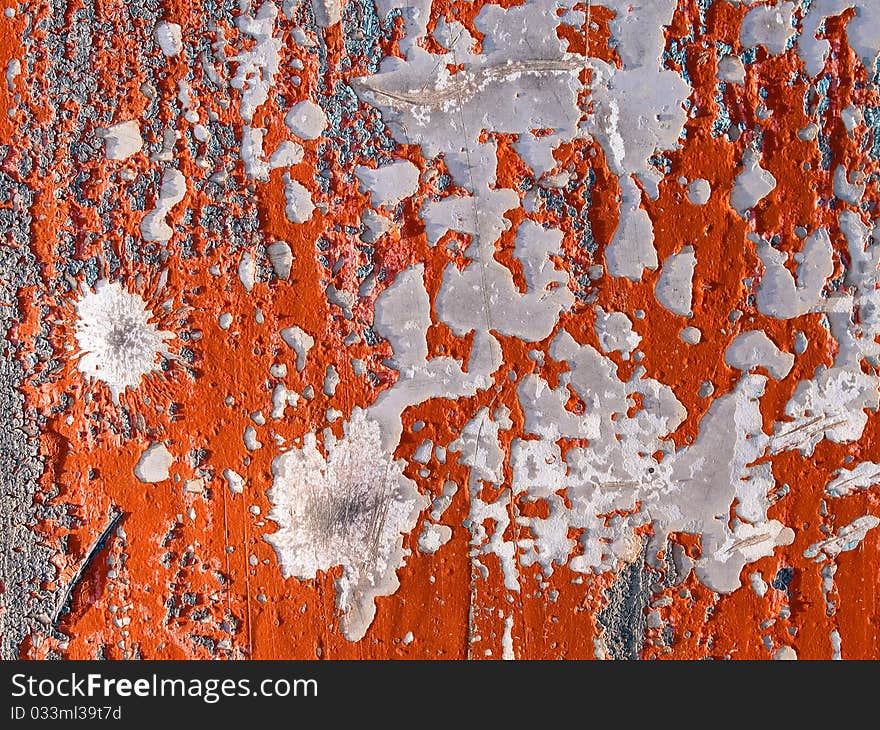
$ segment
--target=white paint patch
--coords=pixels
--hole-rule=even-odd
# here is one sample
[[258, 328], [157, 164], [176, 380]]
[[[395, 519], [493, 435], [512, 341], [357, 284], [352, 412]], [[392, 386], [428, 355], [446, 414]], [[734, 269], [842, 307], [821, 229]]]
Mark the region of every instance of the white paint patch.
[[847, 130], [847, 132], [851, 134], [860, 124], [864, 123], [864, 115], [862, 110], [858, 107], [851, 104], [841, 110], [841, 118]]
[[310, 100], [304, 100], [294, 105], [285, 116], [285, 124], [292, 133], [303, 140], [313, 140], [319, 138], [328, 125], [325, 113], [317, 104]]
[[717, 80], [729, 83], [742, 84], [745, 82], [745, 70], [742, 61], [736, 55], [725, 55], [719, 61], [718, 65]]
[[689, 183], [687, 190], [687, 196], [689, 201], [694, 205], [703, 206], [709, 201], [712, 192], [710, 183], [706, 179], [698, 178]]
[[529, 219], [522, 222], [517, 230], [514, 253], [521, 261], [528, 291], [521, 293], [514, 284], [512, 272], [489, 255], [485, 260], [476, 260], [461, 271], [455, 263], [448, 264], [444, 272], [440, 294], [436, 300], [437, 317], [448, 325], [460, 337], [474, 329], [485, 330], [494, 329], [505, 335], [518, 337], [527, 342], [536, 342], [551, 334], [560, 314], [574, 303], [574, 296], [568, 286], [568, 273], [559, 269], [550, 257], [561, 253], [562, 232], [553, 228], [545, 228]]
[[502, 660], [516, 660], [512, 635], [513, 621], [513, 615], [511, 614], [505, 617], [504, 631], [502, 637]]
[[503, 489], [494, 501], [486, 502], [482, 496], [484, 483], [488, 482], [500, 486], [503, 482], [503, 453], [498, 438], [499, 431], [508, 429], [512, 426], [507, 409], [499, 408], [492, 414], [484, 407], [467, 423], [458, 438], [448, 446], [450, 451], [461, 453], [457, 462], [470, 467], [468, 486], [469, 496], [469, 514], [463, 525], [471, 532], [471, 558], [486, 554], [494, 554], [499, 560], [504, 577], [504, 585], [510, 591], [519, 592], [519, 565], [516, 543], [503, 537], [511, 523], [508, 507], [512, 496], [509, 489]]
[[427, 505], [427, 500], [418, 493], [414, 483], [404, 476], [401, 462], [393, 460], [382, 447], [378, 424], [368, 419], [360, 408], [355, 410], [345, 428], [345, 437], [338, 441], [329, 433], [324, 443], [326, 458], [317, 450], [316, 434], [306, 434], [302, 447], [284, 452], [273, 461], [272, 469], [274, 477], [268, 496], [273, 505], [268, 517], [278, 523], [278, 530], [264, 538], [274, 547], [284, 576], [307, 580], [336, 566], [342, 566], [342, 576], [336, 581], [337, 605], [343, 614], [342, 631], [351, 642], [361, 639], [375, 616], [375, 597], [393, 594], [399, 585], [395, 571], [404, 563], [403, 536], [414, 528], [420, 510]]
[[147, 213], [141, 221], [140, 230], [144, 240], [166, 242], [172, 237], [173, 231], [166, 221], [166, 217], [173, 207], [182, 201], [187, 191], [186, 178], [175, 168], [169, 167], [163, 172], [158, 199], [153, 210]]
[[291, 248], [286, 242], [281, 241], [277, 241], [270, 244], [267, 248], [268, 256], [274, 272], [278, 278], [285, 280], [289, 279], [293, 261], [293, 256]]
[[301, 372], [304, 369], [308, 352], [313, 347], [315, 342], [314, 338], [298, 326], [291, 326], [280, 331], [281, 338], [296, 354], [296, 369]]
[[687, 344], [692, 345], [696, 345], [700, 343], [702, 339], [702, 333], [698, 328], [691, 326], [683, 328], [679, 334], [680, 339]]
[[143, 143], [137, 121], [131, 120], [116, 124], [102, 131], [105, 147], [105, 157], [112, 160], [123, 160], [141, 151]]
[[262, 128], [244, 125], [242, 129], [242, 138], [240, 152], [246, 175], [251, 178], [266, 182], [269, 178], [269, 166], [263, 158], [263, 140], [266, 130]]
[[256, 431], [250, 424], [245, 429], [243, 435], [243, 441], [246, 448], [250, 451], [254, 451], [262, 448], [262, 443], [258, 439]]
[[183, 49], [182, 36], [182, 30], [180, 25], [175, 23], [165, 21], [161, 21], [154, 27], [154, 37], [163, 54], [168, 57], [173, 57], [178, 55]]
[[880, 519], [872, 515], [865, 515], [842, 527], [838, 530], [837, 534], [825, 540], [814, 543], [803, 553], [805, 558], [814, 558], [817, 563], [829, 559], [833, 560], [842, 552], [850, 551], [856, 549], [866, 537], [868, 531], [873, 529], [880, 525]]
[[641, 207], [641, 193], [630, 177], [621, 177], [620, 181], [622, 190], [619, 223], [616, 231], [605, 251], [605, 260], [608, 272], [611, 276], [628, 278], [633, 281], [640, 281], [645, 269], [655, 270], [658, 264], [657, 255], [654, 245], [653, 224], [645, 209]]
[[845, 166], [841, 164], [835, 169], [833, 181], [833, 189], [835, 196], [854, 206], [858, 205], [864, 196], [866, 188], [866, 184], [864, 180], [864, 175], [860, 173], [850, 176]]
[[774, 176], [768, 171], [760, 167], [758, 153], [751, 149], [747, 149], [743, 156], [743, 169], [736, 178], [730, 197], [731, 207], [744, 217], [747, 210], [753, 207], [776, 188], [777, 182]]
[[785, 378], [793, 367], [795, 358], [793, 354], [781, 351], [769, 338], [763, 330], [752, 330], [738, 335], [725, 350], [725, 362], [731, 367], [747, 372], [759, 366], [766, 368], [772, 377], [778, 380]]
[[153, 443], [142, 454], [134, 468], [134, 474], [142, 483], [157, 483], [169, 479], [169, 469], [175, 459], [162, 443]]
[[826, 439], [834, 443], [846, 443], [860, 439], [868, 420], [867, 409], [875, 411], [880, 407], [880, 395], [878, 391], [877, 378], [866, 374], [857, 369], [834, 367], [826, 369], [820, 367], [813, 379], [800, 382], [785, 408], [785, 415], [791, 420], [774, 423], [774, 434], [771, 441], [771, 454], [785, 450], [796, 449], [809, 456], [819, 442]]
[[263, 139], [267, 130], [262, 128], [245, 125], [242, 130], [241, 157], [243, 162], [246, 175], [251, 178], [264, 182], [268, 181], [271, 170], [295, 165], [302, 161], [304, 153], [303, 148], [297, 143], [287, 140], [280, 142], [268, 161], [264, 160]]
[[296, 392], [288, 390], [284, 384], [279, 383], [274, 387], [272, 395], [272, 403], [273, 407], [270, 413], [270, 417], [277, 420], [283, 417], [287, 406], [295, 407], [298, 402], [299, 396]]
[[752, 48], [761, 45], [772, 55], [778, 55], [785, 51], [789, 42], [796, 32], [796, 28], [793, 19], [794, 4], [790, 2], [782, 2], [772, 6], [762, 5], [751, 8], [744, 17], [741, 26], [740, 39], [744, 48]]
[[239, 112], [242, 119], [248, 124], [252, 122], [255, 111], [268, 100], [270, 88], [279, 67], [282, 42], [280, 38], [273, 37], [277, 12], [275, 4], [267, 0], [260, 6], [255, 16], [247, 13], [238, 16], [235, 23], [241, 32], [256, 41], [248, 48], [230, 59], [238, 63], [236, 75], [230, 82], [231, 87], [241, 90], [241, 98]]
[[243, 493], [245, 484], [245, 480], [238, 473], [231, 469], [228, 468], [223, 470], [223, 475], [227, 483], [230, 492], [234, 497], [234, 495]]
[[749, 575], [750, 581], [750, 585], [757, 596], [763, 598], [768, 591], [769, 587], [760, 572], [754, 572]]
[[282, 140], [279, 144], [269, 159], [268, 164], [269, 169], [274, 169], [293, 166], [302, 161], [304, 154], [302, 146], [294, 142], [288, 140]]
[[256, 263], [253, 257], [248, 251], [242, 252], [237, 270], [238, 277], [245, 290], [250, 293], [255, 285], [256, 277]]
[[838, 470], [835, 477], [825, 488], [825, 493], [832, 497], [844, 497], [857, 491], [867, 489], [880, 483], [880, 463], [865, 461], [859, 463], [852, 469], [843, 468]]
[[10, 92], [14, 91], [15, 84], [15, 80], [21, 73], [22, 69], [20, 60], [16, 58], [13, 58], [8, 61], [5, 76], [7, 84], [7, 87]]
[[[392, 227], [392, 221], [388, 218], [370, 209], [366, 209], [361, 215], [361, 222], [365, 230], [361, 235], [362, 240], [367, 243], [374, 243]], [[429, 245], [435, 245], [436, 241], [431, 243], [429, 239]]]
[[418, 548], [420, 553], [427, 554], [433, 554], [451, 539], [452, 533], [451, 528], [445, 525], [438, 525], [431, 523], [426, 523], [418, 539]]
[[417, 191], [419, 182], [419, 170], [413, 163], [407, 160], [398, 160], [382, 167], [374, 168], [363, 166], [356, 167], [354, 172], [363, 187], [370, 192], [373, 207], [393, 207], [403, 199], [411, 196]]
[[[633, 531], [646, 520], [653, 521], [658, 547], [664, 544], [665, 534], [681, 531], [701, 535], [704, 552], [694, 565], [699, 579], [718, 593], [737, 589], [743, 566], [794, 540], [794, 531], [767, 517], [767, 493], [773, 488], [772, 471], [751, 464], [765, 452], [770, 439], [763, 433], [759, 401], [766, 379], [759, 376], [744, 376], [733, 393], [717, 398], [701, 421], [699, 437], [693, 444], [658, 461], [648, 455], [657, 450], [663, 451], [663, 435], [674, 431], [687, 414], [667, 388], [638, 373], [626, 384], [616, 378], [616, 366], [588, 346], [577, 346], [569, 335], [559, 334], [549, 353], [556, 360], [567, 359], [571, 373], [568, 386], [586, 405], [586, 411], [599, 419], [596, 432], [589, 434], [589, 449], [571, 448], [562, 459], [558, 434], [550, 433], [538, 440], [512, 442], [513, 493], [546, 500], [550, 507], [549, 517], [519, 520], [532, 534], [517, 541], [519, 565], [539, 564], [546, 575], [562, 563], [579, 572], [606, 572], [636, 558], [643, 545]], [[525, 385], [519, 390], [527, 431], [555, 416], [538, 402], [523, 397]], [[728, 513], [736, 502], [738, 516], [729, 524], [714, 517]], [[617, 509], [625, 515], [610, 525], [600, 517]], [[642, 393], [642, 408], [633, 412], [629, 393]], [[577, 543], [568, 537], [572, 528], [582, 533]], [[492, 478], [477, 472], [476, 477], [483, 481]]]
[[502, 355], [497, 340], [490, 335], [480, 332], [475, 334], [468, 364], [468, 373], [463, 371], [461, 362], [445, 355], [428, 359], [427, 330], [431, 323], [430, 301], [424, 285], [423, 264], [418, 264], [398, 273], [392, 285], [385, 289], [376, 300], [374, 330], [391, 343], [393, 351], [392, 366], [400, 373], [400, 377], [392, 387], [382, 392], [370, 408], [370, 416], [381, 424], [384, 444], [390, 451], [397, 447], [402, 431], [401, 415], [404, 409], [433, 397], [452, 399], [475, 394], [478, 387], [486, 387], [491, 382], [487, 376], [500, 366]]
[[802, 22], [802, 31], [797, 41], [798, 52], [806, 67], [808, 73], [814, 77], [821, 72], [831, 52], [831, 45], [820, 30], [826, 19], [840, 14], [850, 8], [856, 8], [857, 12], [847, 23], [846, 31], [849, 44], [859, 57], [865, 69], [872, 73], [874, 69], [880, 47], [880, 5], [873, 0], [812, 0]]
[[797, 660], [798, 658], [796, 651], [791, 647], [786, 645], [781, 647], [774, 653], [773, 658], [775, 660], [781, 660], [788, 661]]
[[829, 636], [832, 647], [832, 660], [842, 660], [842, 643], [840, 634], [837, 629], [833, 629], [830, 633]]
[[798, 263], [796, 281], [785, 265], [788, 256], [763, 241], [757, 246], [757, 254], [764, 268], [757, 291], [756, 304], [760, 313], [780, 319], [788, 319], [807, 313], [821, 302], [823, 289], [827, 280], [834, 271], [833, 252], [829, 236], [825, 229], [818, 229], [805, 240], [801, 252], [794, 257]]
[[114, 402], [118, 402], [119, 395], [127, 389], [137, 387], [143, 377], [160, 370], [160, 357], [174, 357], [166, 348], [166, 341], [175, 338], [172, 333], [160, 330], [152, 321], [153, 315], [141, 297], [128, 291], [118, 282], [98, 280], [93, 291], [86, 290], [76, 305], [75, 337], [81, 353], [76, 366], [87, 377], [104, 382], [111, 392]]
[[334, 396], [337, 388], [340, 381], [340, 377], [334, 365], [330, 364], [326, 366], [323, 387], [323, 391], [326, 396], [330, 397]]
[[317, 25], [322, 28], [328, 28], [333, 26], [340, 22], [342, 15], [342, 4], [341, 0], [310, 0], [312, 9]]
[[633, 330], [632, 323], [628, 316], [622, 312], [614, 312], [606, 313], [601, 307], [595, 306], [596, 321], [594, 326], [600, 347], [604, 353], [620, 352], [624, 360], [628, 360], [631, 354], [641, 341], [641, 337]]
[[671, 254], [664, 262], [661, 272], [654, 289], [654, 293], [657, 300], [663, 307], [674, 314], [682, 316], [691, 316], [693, 289], [692, 280], [696, 265], [696, 258], [693, 247], [689, 245], [683, 247], [679, 253]]
[[289, 174], [285, 173], [284, 178], [284, 192], [286, 203], [285, 212], [287, 217], [290, 222], [298, 224], [304, 223], [311, 219], [313, 213], [315, 208], [309, 190], [298, 181], [291, 178]]

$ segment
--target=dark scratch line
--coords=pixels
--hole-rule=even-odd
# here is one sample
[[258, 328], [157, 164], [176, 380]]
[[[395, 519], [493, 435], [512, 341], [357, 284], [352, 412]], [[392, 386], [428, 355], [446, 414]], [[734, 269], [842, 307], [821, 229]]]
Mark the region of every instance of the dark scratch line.
[[62, 615], [67, 612], [73, 591], [97, 556], [104, 548], [110, 535], [124, 516], [124, 512], [119, 507], [113, 506], [109, 522], [97, 539], [92, 544], [76, 572], [69, 582], [52, 616], [52, 626], [56, 627]]

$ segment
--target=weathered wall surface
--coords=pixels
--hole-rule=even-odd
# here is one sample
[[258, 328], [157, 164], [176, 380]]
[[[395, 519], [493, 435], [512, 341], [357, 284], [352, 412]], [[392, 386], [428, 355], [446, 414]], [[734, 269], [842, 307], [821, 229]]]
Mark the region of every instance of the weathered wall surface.
[[880, 449], [880, 229], [878, 223], [880, 6], [867, 0], [608, 0], [600, 5], [570, 0], [258, 0], [4, 1], [0, 25], [0, 321], [0, 500], [3, 514], [2, 649], [5, 658], [877, 658]]

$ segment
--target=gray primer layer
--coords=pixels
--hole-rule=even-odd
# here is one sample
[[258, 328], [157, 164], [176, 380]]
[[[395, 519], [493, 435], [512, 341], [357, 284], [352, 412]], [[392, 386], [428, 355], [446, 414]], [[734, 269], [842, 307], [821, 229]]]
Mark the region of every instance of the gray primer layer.
[[[2, 578], [4, 590], [0, 595], [0, 633], [2, 637], [2, 659], [8, 660], [18, 659], [21, 644], [28, 635], [36, 640], [54, 631], [48, 620], [55, 610], [55, 597], [43, 589], [43, 585], [55, 579], [55, 570], [51, 561], [53, 551], [33, 529], [46, 515], [46, 508], [35, 500], [43, 467], [39, 444], [39, 424], [25, 411], [23, 394], [18, 390], [27, 376], [9, 333], [21, 320], [17, 294], [22, 287], [37, 285], [37, 264], [27, 245], [29, 240], [29, 219], [13, 230], [14, 246], [0, 246], [0, 327], [4, 333], [0, 345], [0, 472], [2, 476], [0, 503], [3, 519]], [[4, 173], [0, 173], [0, 182], [5, 198], [17, 187], [17, 194], [28, 200], [33, 194], [24, 186], [18, 186]]]

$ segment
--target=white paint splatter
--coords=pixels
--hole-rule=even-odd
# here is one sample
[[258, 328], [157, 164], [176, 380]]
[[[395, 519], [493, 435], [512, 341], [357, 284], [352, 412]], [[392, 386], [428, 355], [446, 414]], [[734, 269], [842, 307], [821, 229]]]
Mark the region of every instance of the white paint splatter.
[[144, 376], [160, 371], [160, 357], [174, 357], [166, 348], [166, 341], [175, 338], [172, 333], [160, 330], [152, 321], [153, 315], [141, 297], [128, 291], [118, 282], [99, 280], [92, 291], [86, 290], [76, 305], [75, 337], [82, 353], [77, 362], [78, 369], [89, 378], [102, 381], [107, 385], [115, 402], [126, 389], [137, 387]]

